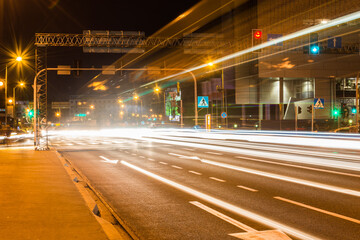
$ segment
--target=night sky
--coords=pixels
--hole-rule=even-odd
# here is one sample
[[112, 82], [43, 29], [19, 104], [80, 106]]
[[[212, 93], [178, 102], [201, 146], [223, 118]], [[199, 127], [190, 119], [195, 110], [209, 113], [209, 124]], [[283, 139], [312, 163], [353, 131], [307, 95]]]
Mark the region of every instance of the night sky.
[[[27, 65], [19, 71], [16, 66], [9, 69], [9, 85], [15, 84], [16, 79], [22, 79], [31, 84], [33, 80], [34, 56], [34, 36], [36, 32], [65, 33], [80, 33], [84, 30], [143, 31], [149, 36], [200, 1], [198, 0], [158, 0], [154, 1], [142, 0], [64, 0], [0, 0], [0, 77], [3, 78], [5, 66], [10, 60], [9, 52], [15, 52], [17, 48], [27, 52]], [[49, 48], [48, 61], [48, 67], [64, 64], [72, 64], [74, 60], [81, 60], [84, 68], [93, 65], [100, 68], [102, 63], [106, 66], [122, 56], [118, 54], [104, 55], [95, 54], [91, 56], [82, 53], [82, 49]], [[89, 80], [87, 74], [76, 82], [68, 80], [65, 84], [53, 83], [49, 82], [49, 96], [53, 95], [54, 100], [66, 100], [68, 94], [74, 94], [79, 87]], [[24, 98], [30, 98], [32, 93], [23, 93]], [[94, 64], [90, 62], [95, 59]]]

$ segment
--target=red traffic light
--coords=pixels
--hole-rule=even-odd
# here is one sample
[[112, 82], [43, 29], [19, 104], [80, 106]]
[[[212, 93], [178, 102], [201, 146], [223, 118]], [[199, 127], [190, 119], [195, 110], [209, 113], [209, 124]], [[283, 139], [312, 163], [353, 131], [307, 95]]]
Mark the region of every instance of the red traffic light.
[[254, 38], [256, 39], [260, 39], [262, 36], [262, 31], [258, 30], [254, 32]]

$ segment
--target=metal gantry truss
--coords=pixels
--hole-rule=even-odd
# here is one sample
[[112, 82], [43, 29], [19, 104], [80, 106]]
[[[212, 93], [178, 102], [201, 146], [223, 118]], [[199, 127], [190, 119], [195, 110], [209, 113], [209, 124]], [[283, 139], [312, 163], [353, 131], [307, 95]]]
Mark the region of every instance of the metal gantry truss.
[[148, 48], [157, 46], [162, 47], [177, 47], [182, 48], [187, 47], [208, 48], [229, 47], [234, 45], [233, 41], [226, 40], [220, 34], [219, 37], [213, 34], [206, 37], [186, 37], [176, 38], [154, 37], [146, 37], [142, 35], [134, 36], [136, 35], [118, 35], [96, 34], [72, 34], [50, 33], [35, 33], [35, 45], [38, 47], [54, 46], [52, 47], [122, 47], [127, 48], [131, 47], [142, 48]]

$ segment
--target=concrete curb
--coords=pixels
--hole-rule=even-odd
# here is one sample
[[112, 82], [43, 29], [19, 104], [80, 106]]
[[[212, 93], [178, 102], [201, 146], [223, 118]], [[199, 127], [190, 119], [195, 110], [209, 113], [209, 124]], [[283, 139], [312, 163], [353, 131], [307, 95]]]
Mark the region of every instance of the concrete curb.
[[[112, 208], [105, 200], [103, 196], [92, 186], [86, 176], [81, 173], [69, 160], [65, 158], [58, 152], [52, 148], [50, 149], [54, 151], [72, 180], [84, 199], [88, 207], [93, 214], [96, 219], [102, 227], [104, 231], [110, 240], [125, 240], [129, 239], [140, 240], [137, 236], [127, 225], [116, 213]], [[120, 229], [115, 227], [112, 223], [100, 217], [98, 207], [95, 201], [86, 188], [86, 187], [90, 189], [96, 196], [99, 200], [106, 208], [115, 219], [119, 225]], [[77, 183], [82, 182], [86, 185], [85, 186]]]

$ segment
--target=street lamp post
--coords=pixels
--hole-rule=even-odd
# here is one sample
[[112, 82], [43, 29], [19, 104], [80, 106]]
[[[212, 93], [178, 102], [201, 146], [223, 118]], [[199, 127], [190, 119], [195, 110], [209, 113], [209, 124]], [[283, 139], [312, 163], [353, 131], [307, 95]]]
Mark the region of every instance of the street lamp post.
[[22, 82], [21, 81], [18, 85], [13, 88], [13, 106], [14, 120], [16, 120], [17, 123], [16, 114], [16, 91], [15, 91], [17, 87], [23, 87], [26, 85]]

